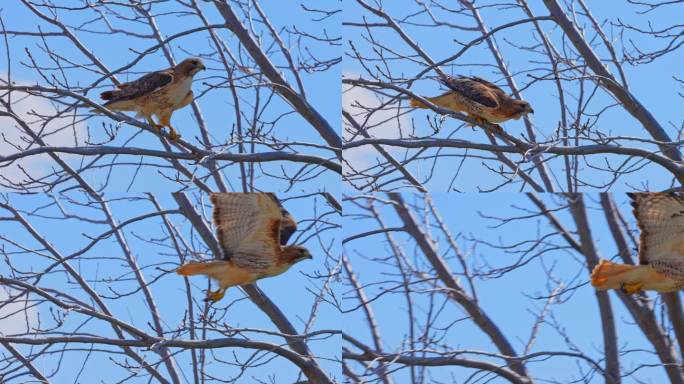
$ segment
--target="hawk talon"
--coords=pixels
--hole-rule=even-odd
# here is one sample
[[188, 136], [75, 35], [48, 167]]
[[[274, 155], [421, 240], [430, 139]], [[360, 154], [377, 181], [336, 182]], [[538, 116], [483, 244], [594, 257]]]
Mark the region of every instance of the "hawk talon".
[[624, 292], [628, 294], [635, 294], [641, 291], [643, 286], [643, 282], [636, 282], [634, 283], [622, 283], [620, 289]]
[[170, 128], [169, 135], [170, 140], [175, 143], [176, 142], [180, 139], [181, 135], [177, 133], [174, 129]]
[[226, 289], [220, 289], [216, 291], [207, 291], [207, 295], [205, 299], [203, 300], [206, 302], [212, 302], [221, 300], [224, 297]]
[[161, 132], [163, 127], [163, 125], [157, 124], [151, 117], [147, 117], [147, 124], [155, 129], [159, 132]]

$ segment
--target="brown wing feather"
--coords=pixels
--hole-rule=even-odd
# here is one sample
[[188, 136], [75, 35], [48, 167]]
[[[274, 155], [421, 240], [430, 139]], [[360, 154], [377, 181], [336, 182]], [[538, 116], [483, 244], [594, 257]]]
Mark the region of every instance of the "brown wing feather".
[[224, 257], [230, 260], [234, 265], [256, 271], [269, 268], [277, 262], [277, 256], [280, 250], [280, 228], [282, 216], [281, 209], [268, 194], [260, 193], [215, 193], [209, 196], [214, 206], [213, 217], [218, 239], [224, 253]]
[[507, 93], [501, 88], [495, 84], [484, 79], [479, 77], [474, 76], [469, 78], [473, 81], [477, 82], [484, 85], [491, 90], [497, 93], [504, 94], [502, 95], [507, 95]]
[[647, 265], [658, 259], [661, 254], [671, 252], [684, 244], [684, 198], [674, 193], [627, 193], [632, 201], [633, 211], [640, 229], [639, 264]]
[[297, 229], [297, 223], [289, 212], [284, 208], [282, 204], [274, 193], [267, 193], [268, 196], [279, 206], [281, 210], [282, 218], [280, 230], [280, 245], [286, 245], [291, 237]]
[[119, 85], [119, 90], [109, 91], [104, 92], [100, 95], [104, 99], [109, 101], [103, 105], [107, 106], [112, 103], [127, 100], [131, 100], [151, 93], [169, 84], [173, 81], [173, 72], [170, 70], [164, 70], [150, 73], [143, 76], [137, 80]]
[[230, 193], [214, 193], [210, 195], [210, 199], [213, 205], [213, 222], [216, 229], [216, 234], [223, 252], [224, 259], [231, 259], [232, 255], [237, 249], [241, 240], [245, 238], [249, 232], [253, 231], [255, 223], [253, 217], [256, 205], [255, 201], [256, 197], [254, 194]]
[[499, 105], [495, 92], [498, 91], [503, 92], [502, 90], [493, 84], [478, 78], [461, 77], [455, 78], [449, 77], [445, 79], [441, 79], [444, 84], [453, 91], [457, 92], [467, 98], [488, 108], [497, 108]]
[[280, 234], [282, 218], [281, 208], [275, 203], [271, 197], [262, 193], [256, 194], [256, 202], [258, 207], [254, 216], [255, 223], [254, 230], [249, 233], [245, 239], [241, 241], [238, 248], [235, 252], [232, 261], [237, 266], [265, 274], [276, 267], [280, 264], [281, 243]]
[[264, 275], [277, 268], [282, 262], [279, 256], [282, 251], [279, 242], [280, 218], [276, 218], [264, 219], [260, 223], [260, 227], [249, 235], [245, 240], [240, 243], [240, 247], [235, 252], [231, 261], [236, 266]]

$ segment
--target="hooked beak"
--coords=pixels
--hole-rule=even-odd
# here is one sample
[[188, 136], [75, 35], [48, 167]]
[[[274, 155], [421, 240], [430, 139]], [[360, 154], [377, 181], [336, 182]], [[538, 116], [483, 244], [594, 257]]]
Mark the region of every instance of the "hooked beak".
[[199, 69], [202, 70], [206, 70], [206, 68], [204, 64], [200, 64]]

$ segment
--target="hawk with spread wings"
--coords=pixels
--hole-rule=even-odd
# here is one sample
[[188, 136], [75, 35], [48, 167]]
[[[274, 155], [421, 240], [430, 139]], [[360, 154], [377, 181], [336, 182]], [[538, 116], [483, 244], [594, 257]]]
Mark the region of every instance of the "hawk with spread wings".
[[[197, 58], [188, 58], [176, 66], [163, 70], [149, 73], [134, 81], [117, 85], [118, 89], [102, 92], [100, 97], [107, 102], [103, 105], [113, 111], [132, 111], [137, 112], [137, 117], [144, 117], [149, 124], [161, 131], [163, 127], [169, 127], [169, 135], [172, 140], [177, 140], [180, 136], [172, 126], [170, 120], [174, 111], [184, 107], [192, 102], [193, 94], [191, 87], [194, 75], [206, 68], [201, 60]], [[159, 121], [158, 125], [152, 118], [153, 114]]]
[[[436, 105], [457, 112], [463, 112], [480, 123], [487, 122], [494, 124], [503, 122], [512, 119], [518, 119], [523, 116], [534, 111], [528, 102], [515, 99], [504, 92], [501, 88], [490, 82], [478, 77], [459, 76], [441, 79], [442, 83], [446, 85], [449, 90], [445, 93], [439, 96], [427, 98], [427, 100]], [[410, 99], [410, 106], [418, 108], [428, 108], [427, 105], [416, 99]]]
[[273, 193], [214, 193], [209, 196], [213, 206], [213, 220], [224, 259], [205, 262], [193, 262], [180, 266], [175, 272], [185, 276], [203, 274], [217, 281], [220, 289], [207, 292], [206, 301], [217, 301], [223, 297], [228, 287], [252, 283], [261, 278], [274, 276], [283, 273], [296, 263], [305, 259], [312, 259], [311, 255], [305, 247], [297, 245], [285, 245], [298, 226], [290, 214], [280, 203]]
[[684, 197], [673, 193], [628, 193], [641, 234], [638, 255], [640, 265], [616, 264], [603, 259], [593, 270], [591, 276], [591, 284], [599, 290], [612, 289], [622, 289], [628, 293], [634, 293], [644, 290], [654, 290], [660, 292], [672, 292], [684, 288]]

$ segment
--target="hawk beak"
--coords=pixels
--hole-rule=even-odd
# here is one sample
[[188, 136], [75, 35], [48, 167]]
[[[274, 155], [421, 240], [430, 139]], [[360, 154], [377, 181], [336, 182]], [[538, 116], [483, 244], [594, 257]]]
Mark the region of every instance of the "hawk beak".
[[206, 70], [206, 68], [204, 64], [200, 64], [200, 70]]

